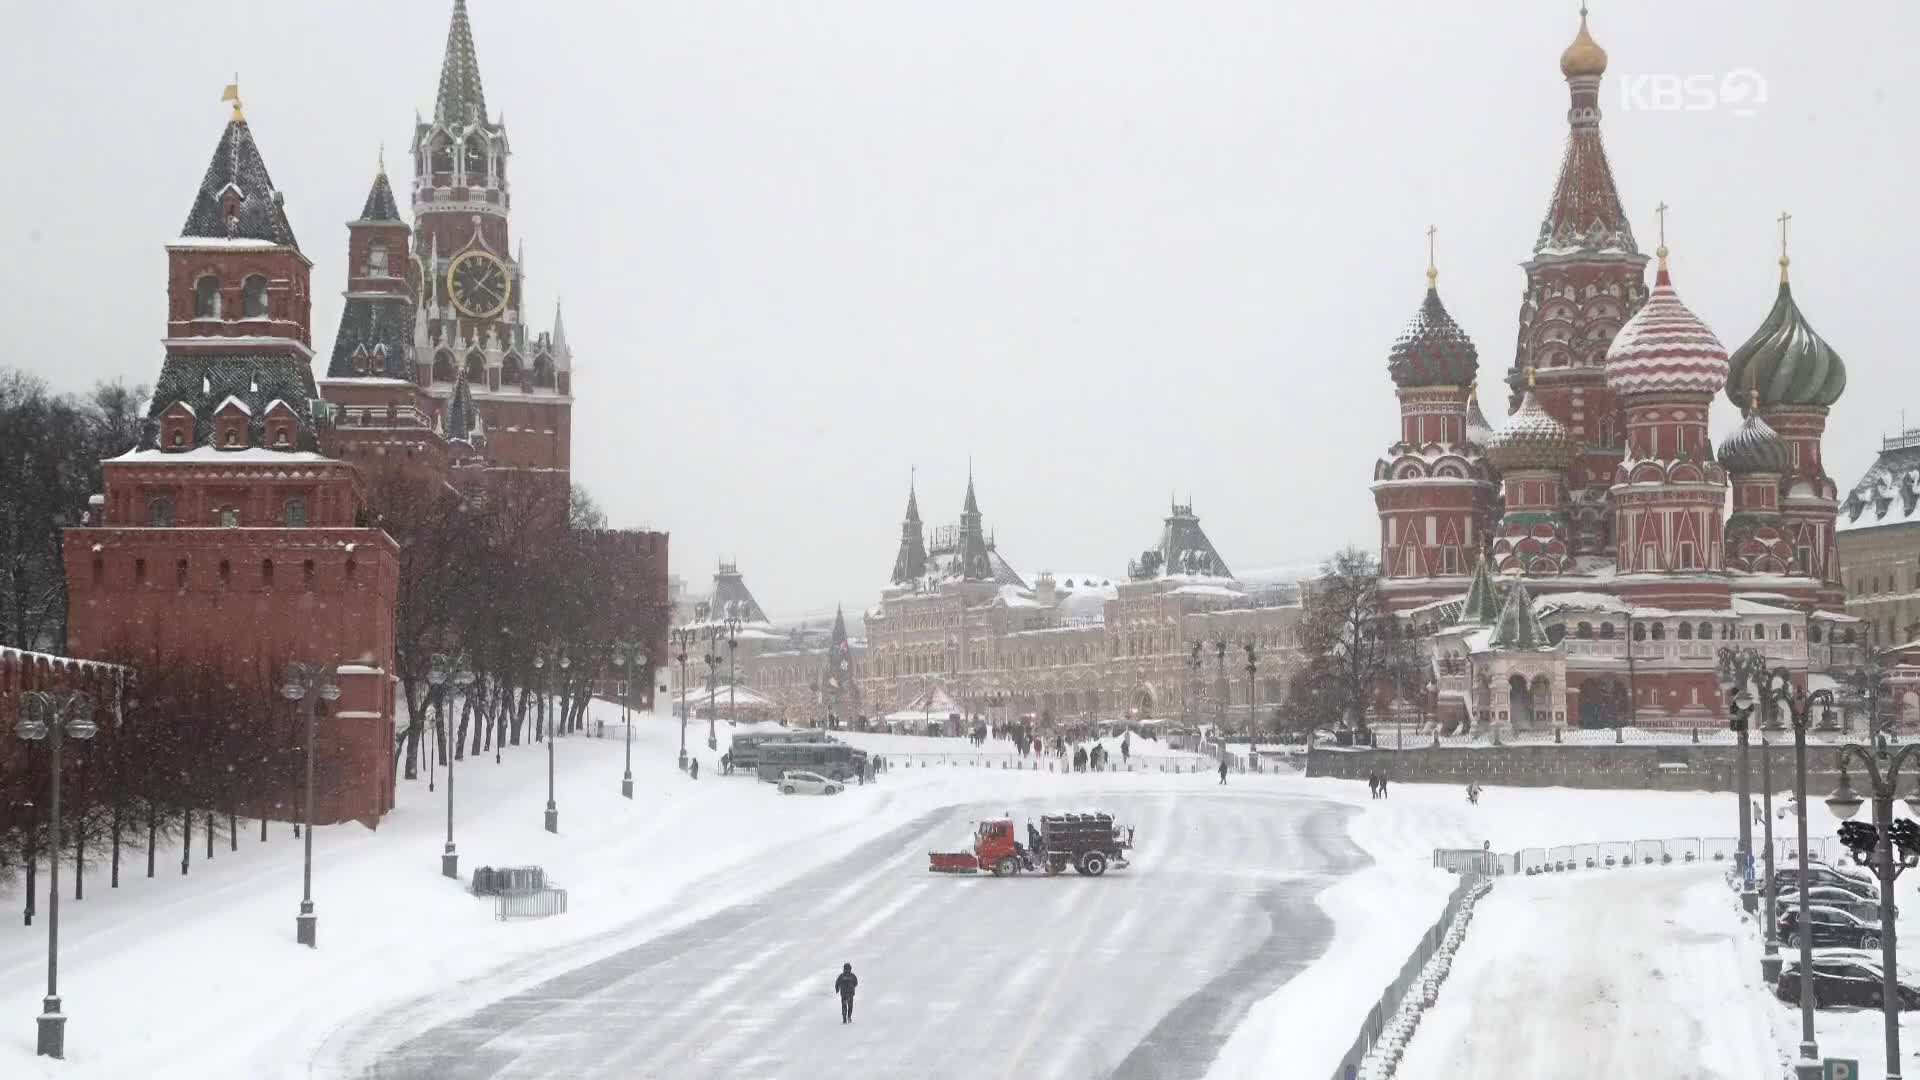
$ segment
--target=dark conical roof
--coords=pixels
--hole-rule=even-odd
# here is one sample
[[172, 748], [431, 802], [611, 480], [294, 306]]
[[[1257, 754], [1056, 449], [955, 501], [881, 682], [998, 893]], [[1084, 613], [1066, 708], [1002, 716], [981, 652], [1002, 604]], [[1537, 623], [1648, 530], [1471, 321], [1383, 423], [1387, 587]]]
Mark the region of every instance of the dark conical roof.
[[1497, 649], [1527, 650], [1548, 648], [1553, 644], [1548, 638], [1543, 625], [1534, 611], [1530, 598], [1522, 582], [1516, 581], [1509, 592], [1489, 641], [1490, 646]]
[[359, 221], [375, 222], [400, 221], [400, 214], [392, 190], [383, 167], [378, 173], [371, 187], [360, 215]]
[[1491, 444], [1495, 431], [1478, 405], [1477, 388], [1470, 393], [1465, 423], [1465, 435], [1468, 442], [1484, 449]]
[[1784, 440], [1755, 412], [1749, 410], [1742, 424], [1723, 440], [1717, 450], [1717, 459], [1731, 474], [1782, 473], [1788, 471], [1789, 449]]
[[922, 524], [917, 505], [917, 493], [911, 483], [909, 499], [903, 524], [900, 544], [890, 581], [893, 585], [903, 585], [917, 580], [927, 573], [927, 554]]
[[1458, 618], [1459, 623], [1473, 625], [1494, 625], [1500, 618], [1500, 602], [1491, 580], [1486, 559], [1483, 555], [1477, 562], [1473, 579]]
[[435, 111], [435, 118], [451, 123], [468, 123], [484, 121], [487, 114], [483, 90], [465, 0], [455, 0], [448, 34]]
[[1451, 317], [1438, 296], [1437, 288], [1430, 284], [1422, 303], [1390, 349], [1388, 364], [1391, 378], [1397, 386], [1467, 385], [1474, 381], [1477, 371], [1477, 350], [1468, 336]]
[[195, 197], [182, 232], [183, 237], [252, 239], [299, 249], [283, 208], [281, 194], [274, 186], [247, 122], [236, 114], [223, 131]]
[[1794, 301], [1784, 270], [1774, 305], [1757, 331], [1729, 357], [1729, 373], [1724, 390], [1736, 405], [1747, 406], [1752, 390], [1757, 390], [1763, 405], [1832, 406], [1846, 387], [1846, 368], [1838, 353], [1813, 330]]
[[736, 562], [720, 562], [717, 567], [713, 582], [713, 591], [710, 610], [712, 619], [717, 620], [729, 617], [736, 617], [747, 623], [767, 623], [771, 621], [746, 584]]
[[458, 371], [446, 414], [445, 438], [451, 441], [469, 439], [476, 424], [477, 415], [465, 371], [465, 366], [461, 365]]

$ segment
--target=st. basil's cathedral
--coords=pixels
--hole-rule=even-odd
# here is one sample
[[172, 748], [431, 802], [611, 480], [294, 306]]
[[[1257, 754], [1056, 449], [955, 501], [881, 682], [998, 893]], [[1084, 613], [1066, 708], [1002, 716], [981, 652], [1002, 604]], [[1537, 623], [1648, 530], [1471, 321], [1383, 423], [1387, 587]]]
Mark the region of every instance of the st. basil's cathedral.
[[[464, 0], [455, 0], [432, 118], [418, 118], [412, 147], [411, 226], [402, 216], [382, 159], [357, 219], [349, 223], [344, 308], [323, 379], [313, 377], [310, 270], [234, 86], [227, 88], [232, 109], [177, 239], [166, 243], [168, 308], [163, 361], [138, 446], [103, 463], [103, 486], [82, 526], [64, 533], [71, 656], [143, 664], [205, 661], [242, 680], [271, 679], [287, 661], [332, 664], [340, 687], [322, 738], [323, 769], [338, 779], [321, 795], [317, 821], [376, 820], [393, 805], [397, 681], [395, 621], [400, 583], [400, 548], [381, 526], [381, 512], [452, 488], [468, 504], [498, 500], [534, 529], [568, 529], [573, 359], [557, 308], [551, 330], [532, 333], [523, 308], [525, 262], [510, 247], [509, 143], [504, 122], [489, 116]], [[617, 571], [605, 586], [636, 626], [653, 625], [641, 609], [667, 608], [667, 536], [649, 531], [599, 530], [580, 538]], [[667, 661], [663, 614], [647, 650], [657, 668]], [[632, 696], [648, 708], [651, 686]]]
[[[1600, 89], [1608, 57], [1590, 34], [1583, 11], [1577, 35], [1559, 61], [1571, 98], [1565, 156], [1525, 272], [1514, 361], [1506, 376], [1508, 416], [1497, 429], [1485, 419], [1476, 396], [1479, 351], [1443, 305], [1430, 258], [1426, 298], [1389, 352], [1388, 371], [1400, 402], [1400, 436], [1373, 470], [1384, 602], [1423, 637], [1431, 667], [1423, 705], [1445, 731], [1494, 732], [1601, 726], [1712, 726], [1727, 718], [1715, 666], [1722, 647], [1753, 648], [1803, 681], [1830, 685], [1831, 673], [1860, 663], [1856, 618], [1845, 614], [1835, 544], [1837, 493], [1820, 453], [1828, 412], [1846, 387], [1840, 356], [1812, 329], [1790, 292], [1783, 213], [1778, 293], [1756, 329], [1732, 354], [1682, 300], [1669, 264], [1663, 204], [1653, 288], [1645, 284], [1646, 263], [1616, 189], [1600, 133]], [[1722, 392], [1745, 419], [1717, 448], [1708, 439], [1709, 406]]]

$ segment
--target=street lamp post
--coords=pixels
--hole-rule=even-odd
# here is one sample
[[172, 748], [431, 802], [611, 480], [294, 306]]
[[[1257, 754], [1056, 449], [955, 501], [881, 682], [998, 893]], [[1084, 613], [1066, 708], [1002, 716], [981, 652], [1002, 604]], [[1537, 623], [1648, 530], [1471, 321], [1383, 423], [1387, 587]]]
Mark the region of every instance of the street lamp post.
[[[1799, 883], [1798, 926], [1809, 926], [1810, 891], [1806, 873], [1809, 860], [1806, 738], [1814, 705], [1822, 705], [1825, 717], [1831, 717], [1834, 698], [1830, 690], [1817, 690], [1810, 693], [1795, 686], [1788, 671], [1778, 667], [1767, 674], [1759, 686], [1765, 700], [1786, 710], [1792, 722], [1795, 746], [1795, 792], [1797, 827], [1797, 857], [1801, 875]], [[1812, 971], [1812, 943], [1809, 933], [1798, 934], [1802, 1036], [1799, 1059], [1795, 1063], [1796, 1080], [1820, 1080], [1823, 1071], [1814, 1030], [1814, 1002], [1813, 979], [1806, 974]], [[1769, 901], [1768, 930], [1770, 949], [1777, 926], [1772, 908], [1776, 891], [1770, 865], [1767, 892]], [[1781, 961], [1774, 956], [1768, 979], [1777, 979]], [[1746, 664], [1751, 669], [1760, 658], [1750, 649]], [[1763, 957], [1763, 974], [1770, 970]]]
[[1219, 685], [1222, 689], [1218, 706], [1218, 726], [1220, 730], [1223, 746], [1227, 731], [1227, 694], [1225, 690], [1228, 685], [1225, 673], [1225, 660], [1228, 647], [1228, 643], [1223, 636], [1215, 642], [1216, 657], [1219, 669]]
[[709, 750], [718, 748], [715, 722], [719, 664], [722, 658], [718, 652], [719, 645], [725, 634], [725, 628], [722, 620], [709, 617], [705, 627], [706, 652], [703, 657], [707, 670], [707, 686], [709, 693]]
[[1184, 724], [1191, 729], [1195, 723], [1196, 706], [1200, 688], [1199, 675], [1203, 665], [1201, 654], [1202, 643], [1196, 640], [1189, 643], [1190, 650], [1187, 662], [1188, 670], [1188, 685], [1183, 697]]
[[[444, 717], [444, 695], [450, 693], [466, 694], [477, 678], [462, 656], [451, 660], [443, 654], [434, 654], [430, 660], [429, 683], [444, 690], [441, 710]], [[441, 871], [444, 877], [458, 879], [458, 857], [454, 837], [454, 778], [456, 753], [451, 732], [442, 721], [449, 738], [446, 755], [447, 778], [447, 825], [445, 846], [441, 858]]]
[[684, 771], [686, 767], [687, 757], [685, 746], [685, 735], [687, 720], [687, 708], [686, 697], [688, 652], [697, 634], [692, 627], [677, 627], [672, 629], [671, 636], [674, 647], [674, 658], [678, 663], [680, 671], [679, 687], [680, 705], [680, 745], [678, 757], [678, 767]]
[[1762, 687], [1768, 678], [1764, 658], [1751, 649], [1742, 653], [1730, 648], [1721, 648], [1718, 655], [1718, 666], [1721, 682], [1726, 692], [1730, 727], [1736, 734], [1738, 745], [1736, 789], [1739, 802], [1738, 835], [1738, 852], [1742, 877], [1741, 902], [1744, 910], [1752, 914], [1759, 908], [1753, 878], [1749, 745], [1749, 719], [1755, 705], [1739, 706], [1736, 699], [1745, 694], [1749, 682]]
[[[1859, 861], [1870, 863], [1880, 881], [1882, 987], [1880, 1005], [1883, 1010], [1887, 1080], [1900, 1080], [1899, 1025], [1902, 1004], [1896, 966], [1896, 937], [1894, 883], [1900, 873], [1920, 863], [1920, 830], [1915, 830], [1911, 820], [1902, 820], [1897, 854], [1892, 805], [1903, 766], [1920, 754], [1920, 745], [1907, 745], [1894, 754], [1885, 749], [1875, 751], [1856, 744], [1845, 744], [1839, 751], [1840, 778], [1835, 791], [1825, 802], [1843, 822], [1857, 814], [1863, 800], [1849, 785], [1847, 759], [1856, 758], [1867, 774], [1874, 815], [1873, 829], [1843, 823], [1840, 837]], [[1920, 816], [1920, 782], [1906, 800], [1911, 812]], [[1796, 932], [1803, 942], [1810, 936], [1804, 921]], [[1803, 967], [1803, 986], [1810, 982], [1810, 968]]]
[[305, 721], [304, 749], [305, 767], [305, 789], [303, 801], [304, 852], [303, 861], [303, 894], [296, 920], [296, 940], [300, 944], [316, 948], [316, 922], [311, 887], [314, 820], [314, 751], [317, 734], [317, 714], [320, 701], [333, 702], [339, 698], [340, 690], [335, 678], [335, 668], [329, 664], [291, 663], [286, 667], [280, 692], [284, 698], [302, 705]]
[[46, 740], [50, 756], [49, 778], [50, 782], [48, 944], [47, 988], [41, 1015], [37, 1019], [37, 1055], [63, 1059], [66, 1018], [58, 992], [59, 875], [61, 844], [61, 752], [66, 737], [88, 740], [96, 733], [90, 698], [75, 691], [31, 691], [22, 695], [23, 710], [15, 732], [26, 741]]
[[[614, 666], [623, 670], [627, 692], [622, 695], [623, 719], [625, 729], [625, 763], [621, 789], [622, 796], [630, 800], [633, 796], [633, 778], [631, 764], [632, 734], [632, 723], [630, 700], [633, 683], [642, 677], [644, 669], [642, 663], [644, 648], [643, 643], [623, 641], [615, 643]], [[651, 678], [651, 673], [647, 672], [646, 677]]]
[[1257, 711], [1255, 697], [1257, 662], [1256, 645], [1250, 640], [1243, 644], [1246, 657], [1245, 671], [1247, 675], [1248, 687], [1247, 701], [1249, 713], [1248, 733], [1249, 737], [1249, 763], [1255, 762], [1254, 751], [1257, 723]]
[[[736, 696], [737, 678], [737, 647], [739, 630], [744, 625], [737, 602], [730, 602], [724, 623], [728, 649], [729, 677], [729, 726], [737, 726], [737, 700]], [[717, 740], [710, 719], [709, 750], [717, 750]]]
[[542, 688], [547, 707], [546, 741], [549, 754], [549, 790], [544, 816], [544, 828], [550, 833], [557, 833], [558, 815], [555, 794], [555, 732], [551, 677], [565, 678], [565, 673], [570, 666], [570, 659], [564, 654], [559, 654], [554, 665], [558, 670], [558, 676], [546, 676], [547, 663], [543, 655], [536, 653], [533, 662], [536, 672], [543, 673]]

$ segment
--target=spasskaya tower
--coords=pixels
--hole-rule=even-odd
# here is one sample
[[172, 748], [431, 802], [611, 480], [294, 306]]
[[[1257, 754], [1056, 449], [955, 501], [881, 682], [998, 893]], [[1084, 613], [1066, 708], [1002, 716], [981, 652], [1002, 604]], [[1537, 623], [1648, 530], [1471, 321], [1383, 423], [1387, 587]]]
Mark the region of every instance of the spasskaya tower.
[[[414, 219], [409, 278], [417, 296], [414, 332], [415, 380], [425, 388], [447, 440], [468, 440], [494, 469], [558, 473], [562, 491], [570, 465], [571, 359], [557, 303], [550, 332], [531, 333], [524, 309], [525, 263], [510, 241], [509, 140], [504, 122], [488, 113], [465, 0], [455, 0], [432, 118], [417, 119], [412, 148], [414, 171], [411, 200]], [[474, 408], [450, 408], [463, 381]]]

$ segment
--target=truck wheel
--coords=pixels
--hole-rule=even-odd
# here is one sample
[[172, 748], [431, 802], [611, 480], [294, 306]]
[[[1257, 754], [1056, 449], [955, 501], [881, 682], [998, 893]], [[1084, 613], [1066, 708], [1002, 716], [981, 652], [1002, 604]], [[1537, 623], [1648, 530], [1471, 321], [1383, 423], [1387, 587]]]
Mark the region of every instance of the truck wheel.
[[1019, 868], [1015, 859], [1010, 856], [1002, 859], [994, 865], [993, 872], [996, 876], [1006, 877], [1017, 874]]
[[1099, 852], [1089, 852], [1083, 855], [1078, 867], [1079, 872], [1084, 875], [1097, 877], [1103, 875], [1107, 867], [1107, 860], [1105, 855]]

